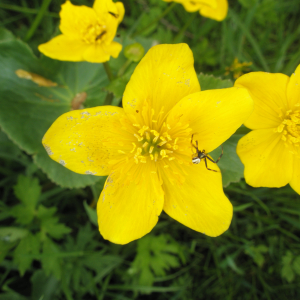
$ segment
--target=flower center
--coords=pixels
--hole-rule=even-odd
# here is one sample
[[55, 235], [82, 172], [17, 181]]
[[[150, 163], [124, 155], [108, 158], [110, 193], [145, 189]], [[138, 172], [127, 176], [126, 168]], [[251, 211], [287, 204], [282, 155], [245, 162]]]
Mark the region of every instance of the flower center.
[[93, 24], [89, 23], [82, 27], [83, 28], [81, 32], [82, 40], [86, 43], [90, 44], [101, 43], [105, 37], [107, 33], [107, 30], [106, 25], [103, 25], [97, 22]]
[[131, 160], [137, 164], [141, 163], [144, 164], [151, 161], [162, 165], [163, 167], [168, 168], [168, 162], [176, 159], [179, 164], [191, 164], [191, 146], [190, 142], [191, 138], [191, 129], [188, 124], [182, 124], [180, 121], [180, 116], [178, 120], [166, 121], [166, 116], [162, 107], [157, 115], [145, 100], [144, 106], [140, 110], [136, 110], [136, 115], [130, 115], [126, 118], [120, 120], [122, 128], [126, 134], [126, 147], [118, 151], [126, 156], [126, 161]]
[[286, 141], [290, 144], [295, 144], [299, 145], [300, 139], [300, 110], [294, 110], [296, 111], [288, 110], [285, 115], [284, 119], [281, 124], [277, 127], [276, 131], [281, 132], [282, 132], [282, 141]]

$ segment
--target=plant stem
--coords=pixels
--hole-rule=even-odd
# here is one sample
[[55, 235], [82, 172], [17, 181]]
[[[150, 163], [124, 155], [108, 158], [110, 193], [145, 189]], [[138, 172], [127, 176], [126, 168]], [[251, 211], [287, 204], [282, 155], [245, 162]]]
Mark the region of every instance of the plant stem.
[[52, 0], [44, 0], [40, 9], [36, 17], [28, 31], [25, 37], [24, 41], [29, 41], [31, 37], [32, 37], [40, 23], [50, 4]]
[[114, 96], [112, 92], [108, 92], [105, 99], [103, 104], [104, 106], [107, 105], [111, 105], [112, 101]]
[[176, 2], [173, 2], [173, 3], [169, 5], [161, 15], [155, 19], [149, 24], [145, 27], [143, 28], [139, 31], [132, 35], [132, 39], [133, 38], [138, 35], [140, 35], [150, 27], [154, 24], [156, 24], [158, 22], [174, 8], [176, 4]]
[[178, 33], [174, 38], [172, 43], [176, 43], [184, 33], [186, 30], [190, 25], [198, 14], [198, 12], [194, 12], [196, 13], [193, 13], [187, 21], [185, 25], [182, 27]]
[[121, 68], [119, 69], [118, 76], [119, 77], [123, 75], [132, 62], [131, 60], [127, 59], [127, 60]]
[[111, 81], [115, 78], [114, 77], [108, 62], [104, 62], [103, 65], [106, 72], [107, 76], [109, 80], [110, 81]]

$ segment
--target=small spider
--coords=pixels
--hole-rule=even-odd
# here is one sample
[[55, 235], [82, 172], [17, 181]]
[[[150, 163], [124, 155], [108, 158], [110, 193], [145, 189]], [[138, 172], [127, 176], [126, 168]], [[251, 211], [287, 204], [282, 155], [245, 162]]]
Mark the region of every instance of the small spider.
[[201, 159], [204, 159], [206, 168], [211, 171], [217, 172], [219, 171], [208, 168], [207, 163], [207, 159], [212, 162], [216, 164], [217, 163], [218, 163], [221, 158], [223, 154], [223, 145], [222, 148], [222, 152], [218, 159], [215, 161], [211, 158], [205, 152], [205, 150], [200, 151], [198, 148], [198, 141], [194, 141], [196, 142], [196, 147], [193, 143], [193, 136], [192, 134], [191, 142], [192, 146], [196, 149], [196, 153], [193, 155], [192, 162], [194, 164], [199, 164], [201, 161]]

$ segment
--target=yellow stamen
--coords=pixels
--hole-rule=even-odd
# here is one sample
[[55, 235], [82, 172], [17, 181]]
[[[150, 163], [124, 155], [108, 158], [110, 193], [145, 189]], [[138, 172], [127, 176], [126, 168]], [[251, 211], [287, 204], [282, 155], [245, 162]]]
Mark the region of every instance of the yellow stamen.
[[133, 144], [133, 149], [129, 152], [132, 153], [133, 153], [136, 147], [136, 144], [135, 143], [131, 143]]

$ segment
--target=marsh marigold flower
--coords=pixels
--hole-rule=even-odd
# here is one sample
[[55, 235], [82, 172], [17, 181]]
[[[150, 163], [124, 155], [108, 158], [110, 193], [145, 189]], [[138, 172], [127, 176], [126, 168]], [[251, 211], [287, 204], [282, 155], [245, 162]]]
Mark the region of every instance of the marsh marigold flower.
[[220, 21], [224, 20], [227, 15], [228, 9], [228, 1], [226, 0], [164, 0], [165, 2], [169, 2], [173, 1], [182, 4], [187, 12], [194, 12], [199, 11], [200, 14], [205, 17]]
[[[68, 112], [58, 118], [43, 137], [43, 144], [51, 158], [73, 171], [82, 174], [109, 175], [97, 204], [99, 229], [104, 238], [119, 244], [124, 244], [143, 236], [155, 226], [162, 211], [186, 226], [210, 236], [218, 236], [229, 228], [232, 216], [232, 205], [224, 194], [222, 187], [221, 173], [207, 170], [204, 161], [196, 165], [192, 163], [192, 155], [195, 151], [191, 144], [191, 136], [199, 145], [199, 149], [205, 149], [206, 153], [212, 151], [230, 137], [249, 115], [252, 110], [253, 102], [245, 88], [233, 88], [200, 92], [200, 86], [193, 66], [194, 62], [192, 52], [186, 44], [160, 45], [151, 48], [136, 68], [125, 90], [123, 97], [123, 108], [112, 106], [103, 106]], [[219, 170], [217, 165], [208, 162], [211, 169]]]
[[300, 89], [300, 64], [293, 75], [289, 77], [283, 74], [273, 74], [261, 72], [254, 72], [242, 76], [236, 81], [235, 86], [247, 88], [254, 102], [254, 111], [244, 125], [253, 130], [240, 140], [237, 147], [237, 152], [241, 160], [245, 166], [244, 176], [247, 183], [254, 187], [281, 187], [289, 183], [292, 188], [300, 195]]
[[59, 28], [62, 33], [48, 42], [44, 44], [39, 45], [38, 49], [45, 55], [57, 60], [70, 61], [84, 61], [100, 63], [110, 60], [110, 56], [117, 57], [122, 49], [122, 45], [113, 41], [119, 24], [122, 20], [124, 15], [124, 5], [120, 2], [115, 3], [111, 0], [95, 0], [93, 8], [85, 6], [74, 6], [70, 1], [66, 1], [61, 7], [60, 16], [61, 19]]

